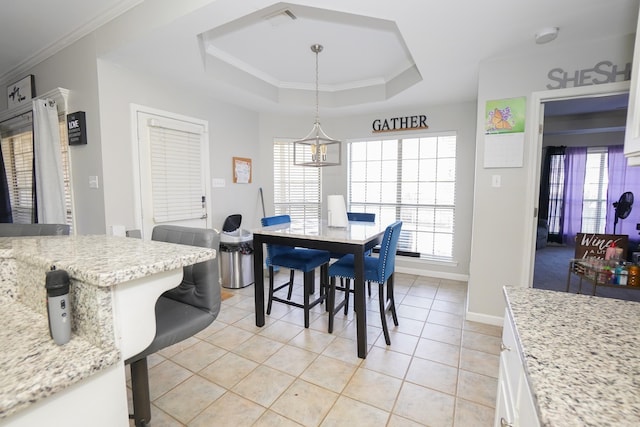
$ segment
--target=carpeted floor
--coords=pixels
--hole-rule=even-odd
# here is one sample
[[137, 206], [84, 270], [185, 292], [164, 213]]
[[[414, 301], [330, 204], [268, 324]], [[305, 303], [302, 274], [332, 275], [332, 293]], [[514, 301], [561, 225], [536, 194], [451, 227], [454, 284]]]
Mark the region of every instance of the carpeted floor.
[[[565, 246], [555, 245], [547, 245], [547, 247], [537, 250], [535, 263], [533, 285], [534, 288], [553, 290], [565, 292], [567, 283], [569, 260], [573, 258], [574, 254], [574, 248]], [[640, 288], [615, 287], [598, 287], [595, 295], [600, 296], [628, 300], [640, 302]], [[572, 276], [569, 292], [577, 292], [579, 280], [577, 276]], [[583, 279], [582, 289], [582, 293], [591, 294], [593, 288], [591, 284]]]

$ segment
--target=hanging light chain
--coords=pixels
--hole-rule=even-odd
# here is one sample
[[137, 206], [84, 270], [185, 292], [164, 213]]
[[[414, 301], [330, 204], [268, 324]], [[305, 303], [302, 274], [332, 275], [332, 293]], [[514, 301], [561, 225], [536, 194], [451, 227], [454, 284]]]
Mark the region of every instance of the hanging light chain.
[[315, 53], [316, 59], [315, 70], [316, 74], [315, 76], [316, 82], [315, 80], [316, 112], [316, 122], [319, 122], [319, 61], [318, 54], [323, 50], [323, 46], [319, 44], [315, 44], [311, 46], [311, 50]]

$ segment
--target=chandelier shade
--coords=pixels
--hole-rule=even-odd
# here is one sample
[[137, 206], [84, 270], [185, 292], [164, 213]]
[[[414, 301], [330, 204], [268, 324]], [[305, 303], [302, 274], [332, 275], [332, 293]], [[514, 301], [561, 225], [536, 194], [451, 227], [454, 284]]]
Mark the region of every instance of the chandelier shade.
[[311, 131], [304, 138], [294, 141], [293, 146], [294, 150], [293, 155], [294, 161], [294, 165], [315, 167], [334, 166], [341, 164], [341, 154], [342, 152], [341, 141], [331, 138], [322, 130], [319, 119], [318, 58], [318, 54], [323, 50], [323, 46], [319, 44], [313, 44], [310, 49], [316, 54], [316, 84], [315, 88], [316, 102], [316, 112], [315, 121]]

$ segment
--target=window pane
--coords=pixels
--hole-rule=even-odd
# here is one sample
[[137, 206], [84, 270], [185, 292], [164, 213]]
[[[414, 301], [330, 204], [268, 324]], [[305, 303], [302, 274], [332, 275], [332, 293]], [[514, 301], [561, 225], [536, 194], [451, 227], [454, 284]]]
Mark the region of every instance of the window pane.
[[439, 159], [437, 162], [437, 181], [449, 181], [454, 182], [456, 174], [455, 167], [455, 159], [449, 158]]
[[417, 203], [427, 205], [434, 205], [436, 201], [436, 182], [424, 182], [420, 184], [419, 199]]
[[367, 161], [381, 160], [382, 156], [382, 141], [372, 141], [371, 143], [367, 145]]
[[436, 186], [436, 190], [437, 198], [436, 203], [438, 205], [453, 205], [455, 197], [455, 183], [449, 182], [438, 182]]
[[442, 137], [438, 139], [438, 158], [444, 158], [448, 157], [451, 158], [456, 158], [456, 137]]
[[436, 181], [437, 164], [437, 160], [433, 159], [420, 159], [420, 168], [419, 172], [421, 180], [426, 181]]
[[381, 183], [380, 201], [383, 203], [387, 203], [394, 204], [397, 199], [397, 186], [395, 182], [389, 183]]
[[419, 162], [416, 158], [416, 160], [404, 160], [401, 165], [402, 171], [402, 182], [413, 182], [418, 181], [419, 177]]
[[382, 146], [382, 159], [394, 161], [397, 160], [398, 152], [398, 140], [384, 140]]
[[382, 172], [381, 179], [383, 181], [391, 181], [395, 182], [397, 179], [397, 160], [384, 160], [381, 164], [381, 168]]
[[420, 139], [415, 139], [406, 139], [402, 141], [402, 154], [404, 159], [415, 159], [419, 158]]
[[439, 138], [432, 137], [430, 138], [421, 138], [420, 154], [421, 159], [422, 158], [435, 159], [437, 156], [437, 143]]

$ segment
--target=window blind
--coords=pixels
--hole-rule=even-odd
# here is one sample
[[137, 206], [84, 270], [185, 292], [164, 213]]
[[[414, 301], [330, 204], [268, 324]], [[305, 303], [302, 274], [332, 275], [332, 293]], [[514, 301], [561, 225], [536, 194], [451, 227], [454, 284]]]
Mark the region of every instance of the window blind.
[[156, 223], [201, 218], [204, 214], [204, 191], [202, 179], [201, 144], [201, 134], [194, 125], [190, 128], [173, 126], [156, 120], [149, 120], [149, 126], [150, 154], [151, 162], [153, 217]]
[[399, 254], [410, 256], [448, 260], [452, 258], [455, 223], [456, 138], [455, 134], [432, 136], [426, 135], [404, 139], [370, 140], [349, 143], [348, 210], [374, 213], [382, 224], [389, 224], [397, 220], [403, 220], [403, 225], [398, 245]]
[[293, 141], [275, 141], [274, 146], [274, 205], [276, 214], [289, 214], [293, 220], [298, 220], [317, 225], [321, 216], [321, 182], [319, 168], [300, 166], [293, 165]]

